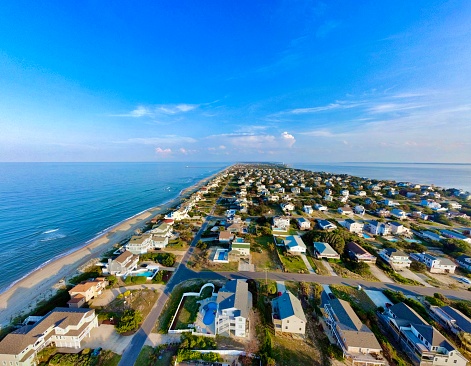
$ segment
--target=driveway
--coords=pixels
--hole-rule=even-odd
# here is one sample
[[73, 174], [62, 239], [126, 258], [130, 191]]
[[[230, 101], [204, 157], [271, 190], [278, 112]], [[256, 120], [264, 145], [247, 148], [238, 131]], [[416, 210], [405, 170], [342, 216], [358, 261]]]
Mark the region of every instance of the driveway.
[[414, 280], [420, 283], [426, 287], [433, 287], [433, 286], [426, 282], [420, 277], [409, 269], [407, 268], [405, 268], [398, 272], [401, 276], [402, 276], [409, 279]]
[[371, 273], [380, 281], [384, 283], [394, 283], [394, 281], [390, 278], [380, 269], [373, 263], [367, 263], [369, 264]]
[[328, 261], [324, 260], [323, 259], [322, 263], [328, 272], [329, 272], [330, 276], [338, 276], [335, 272], [330, 265], [330, 263]]
[[168, 334], [150, 333], [145, 343], [145, 345], [150, 345], [148, 346], [156, 347], [157, 345], [175, 343], [180, 343], [181, 335], [182, 334]]
[[316, 274], [316, 273], [313, 269], [307, 258], [305, 254], [300, 254], [301, 258], [309, 271], [310, 274]]
[[130, 336], [125, 336], [119, 335], [115, 330], [115, 326], [107, 324], [103, 324], [96, 328], [92, 329], [90, 333], [90, 337], [85, 337], [82, 342], [82, 348], [96, 348], [100, 347], [104, 349], [110, 350], [118, 354], [122, 354], [127, 346], [129, 345], [134, 335]]

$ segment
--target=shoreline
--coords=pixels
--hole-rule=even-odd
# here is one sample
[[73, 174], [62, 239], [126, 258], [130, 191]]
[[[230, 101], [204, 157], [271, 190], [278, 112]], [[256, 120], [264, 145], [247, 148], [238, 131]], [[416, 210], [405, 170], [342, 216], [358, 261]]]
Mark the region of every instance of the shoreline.
[[80, 267], [87, 266], [95, 259], [101, 256], [115, 245], [128, 238], [139, 228], [155, 216], [166, 212], [180, 204], [182, 200], [188, 197], [215, 177], [225, 171], [229, 167], [226, 167], [217, 172], [180, 191], [176, 197], [154, 207], [147, 209], [101, 231], [97, 235], [78, 247], [56, 256], [45, 262], [4, 289], [0, 294], [0, 328], [10, 324], [15, 317], [27, 314], [34, 310], [38, 303], [52, 297], [58, 289], [59, 281], [64, 278], [73, 277], [78, 271]]

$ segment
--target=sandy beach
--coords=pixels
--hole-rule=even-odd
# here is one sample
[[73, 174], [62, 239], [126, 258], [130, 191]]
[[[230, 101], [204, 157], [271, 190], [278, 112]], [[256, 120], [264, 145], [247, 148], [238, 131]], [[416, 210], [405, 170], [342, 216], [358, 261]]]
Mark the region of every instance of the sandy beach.
[[77, 274], [78, 269], [97, 258], [99, 258], [116, 244], [128, 238], [138, 229], [142, 227], [152, 218], [159, 214], [165, 213], [180, 204], [182, 198], [188, 197], [200, 187], [220, 173], [217, 173], [182, 191], [179, 196], [166, 203], [143, 212], [123, 222], [104, 233], [88, 244], [67, 255], [57, 259], [36, 270], [4, 292], [0, 294], [0, 326], [9, 325], [13, 318], [30, 313], [35, 307], [38, 302], [48, 299], [55, 293], [60, 285], [59, 281], [70, 278]]

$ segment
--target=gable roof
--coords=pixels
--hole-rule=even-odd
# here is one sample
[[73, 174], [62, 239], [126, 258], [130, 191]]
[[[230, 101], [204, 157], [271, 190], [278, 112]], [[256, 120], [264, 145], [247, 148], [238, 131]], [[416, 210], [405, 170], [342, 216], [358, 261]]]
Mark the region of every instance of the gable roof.
[[354, 242], [351, 241], [346, 244], [348, 250], [358, 255], [369, 254], [371, 254], [367, 251], [361, 246], [358, 243]]
[[440, 309], [453, 319], [455, 322], [464, 332], [471, 333], [471, 319], [465, 315], [460, 311], [450, 306], [444, 306], [440, 308]]
[[322, 256], [322, 254], [327, 255], [338, 255], [338, 253], [333, 249], [329, 243], [321, 242], [314, 242], [314, 247]]
[[297, 297], [295, 297], [291, 292], [287, 291], [280, 296], [276, 298], [271, 303], [279, 309], [280, 319], [284, 319], [293, 316], [293, 315], [306, 322], [306, 318], [300, 301]]
[[217, 295], [217, 299], [216, 302], [218, 303], [220, 312], [222, 310], [234, 308], [240, 311], [240, 317], [248, 318], [249, 311], [251, 306], [249, 303], [249, 296], [248, 285], [246, 280], [237, 279], [228, 281], [220, 290]]
[[292, 235], [284, 238], [283, 240], [286, 247], [291, 248], [299, 246], [300, 247], [306, 249], [306, 245], [305, 244], [299, 235]]

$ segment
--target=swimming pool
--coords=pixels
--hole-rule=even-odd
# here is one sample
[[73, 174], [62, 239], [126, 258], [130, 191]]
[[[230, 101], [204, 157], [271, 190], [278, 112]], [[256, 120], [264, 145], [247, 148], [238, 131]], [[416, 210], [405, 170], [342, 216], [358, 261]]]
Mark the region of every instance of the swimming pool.
[[202, 308], [205, 310], [205, 314], [203, 319], [203, 323], [206, 325], [209, 325], [213, 323], [215, 318], [216, 313], [217, 305], [215, 302], [211, 302], [207, 304]]
[[151, 277], [155, 274], [154, 273], [153, 271], [144, 271], [146, 272], [142, 272], [134, 273], [133, 276], [146, 277]]
[[363, 238], [368, 239], [370, 239], [372, 237], [367, 234], [363, 233], [362, 236], [363, 234]]
[[222, 251], [218, 253], [218, 258], [219, 260], [223, 260], [227, 259], [226, 256], [227, 251], [226, 253], [226, 251]]

